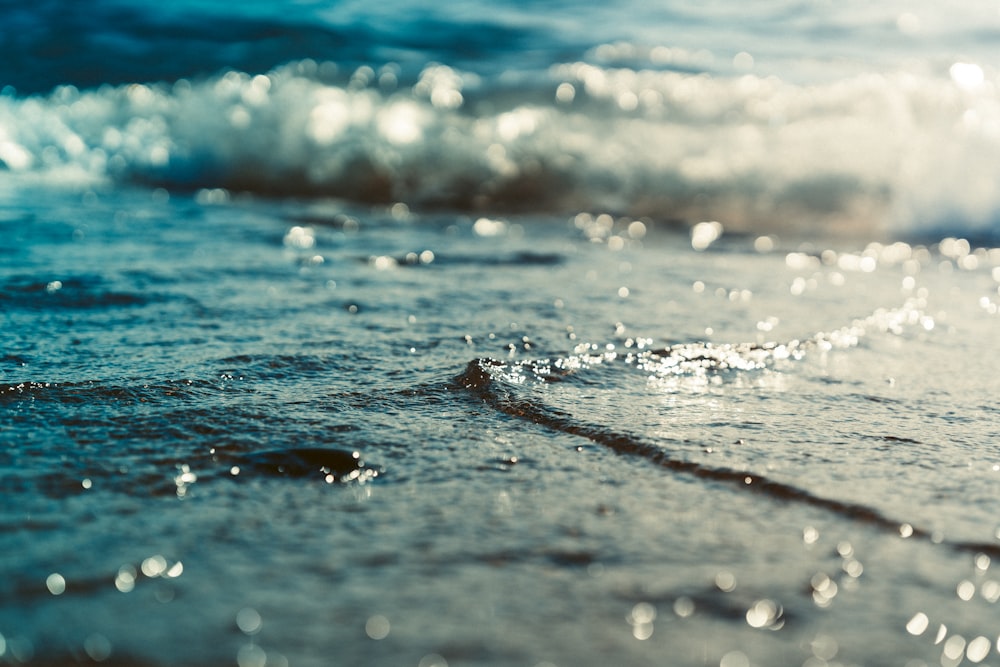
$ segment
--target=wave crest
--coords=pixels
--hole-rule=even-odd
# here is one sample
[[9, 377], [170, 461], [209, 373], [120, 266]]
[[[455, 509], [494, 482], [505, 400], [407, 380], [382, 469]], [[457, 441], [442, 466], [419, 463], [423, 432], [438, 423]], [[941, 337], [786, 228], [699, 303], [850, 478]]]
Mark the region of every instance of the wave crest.
[[792, 230], [847, 233], [935, 227], [987, 231], [1000, 212], [1000, 196], [993, 186], [1000, 173], [991, 157], [1000, 146], [995, 87], [962, 88], [955, 80], [911, 75], [858, 77], [821, 85], [799, 86], [773, 78], [713, 76], [680, 72], [605, 68], [579, 63], [555, 67], [547, 74], [511, 85], [433, 64], [405, 86], [392, 66], [340, 72], [335, 65], [305, 60], [256, 76], [234, 71], [202, 81], [155, 85], [135, 84], [82, 91], [66, 86], [45, 97], [0, 97], [0, 164], [10, 172], [55, 180], [131, 182], [181, 189], [220, 188], [279, 196], [329, 196], [367, 202], [404, 202], [413, 207], [560, 213], [594, 210], [683, 221], [721, 220], [728, 230], [766, 232]]

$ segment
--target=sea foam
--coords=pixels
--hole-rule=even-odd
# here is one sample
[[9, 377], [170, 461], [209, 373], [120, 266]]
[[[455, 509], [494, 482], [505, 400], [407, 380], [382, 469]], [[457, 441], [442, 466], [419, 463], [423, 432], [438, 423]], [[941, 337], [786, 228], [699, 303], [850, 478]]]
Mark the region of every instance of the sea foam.
[[408, 82], [393, 65], [343, 71], [334, 64], [303, 60], [257, 75], [231, 71], [198, 80], [79, 89], [66, 85], [45, 96], [0, 96], [0, 164], [14, 176], [48, 183], [132, 183], [189, 190], [219, 188], [278, 196], [330, 196], [370, 202], [404, 202], [413, 207], [558, 213], [586, 210], [682, 221], [720, 220], [729, 231], [846, 233], [948, 231], [985, 234], [1000, 212], [996, 153], [1000, 145], [1000, 101], [995, 73], [964, 62], [938, 74], [906, 72], [860, 75], [807, 85], [752, 75], [728, 75], [567, 63], [522, 80], [480, 76], [433, 63]]

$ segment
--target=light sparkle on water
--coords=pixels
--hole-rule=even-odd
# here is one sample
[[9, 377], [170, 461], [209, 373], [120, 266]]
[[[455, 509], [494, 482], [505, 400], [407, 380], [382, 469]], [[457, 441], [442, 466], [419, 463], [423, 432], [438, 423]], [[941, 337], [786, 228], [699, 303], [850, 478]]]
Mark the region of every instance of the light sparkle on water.
[[60, 573], [53, 573], [48, 576], [46, 580], [46, 586], [50, 593], [55, 596], [62, 595], [66, 589], [66, 580]]
[[368, 618], [365, 625], [365, 631], [368, 637], [374, 640], [381, 640], [386, 638], [390, 634], [391, 626], [388, 618], [380, 614], [376, 614]]

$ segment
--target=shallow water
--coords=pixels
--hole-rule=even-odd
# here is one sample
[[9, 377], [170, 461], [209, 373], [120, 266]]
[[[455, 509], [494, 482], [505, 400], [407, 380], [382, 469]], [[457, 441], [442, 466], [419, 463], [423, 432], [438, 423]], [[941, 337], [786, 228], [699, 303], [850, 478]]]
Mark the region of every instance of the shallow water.
[[1, 473], [0, 660], [12, 664], [284, 665], [359, 664], [537, 665], [660, 664], [959, 664], [960, 660], [997, 662], [1000, 537], [995, 507], [1000, 474], [996, 337], [1000, 254], [953, 240], [927, 246], [725, 236], [697, 252], [687, 231], [652, 222], [589, 216], [485, 218], [353, 205], [332, 200], [274, 201], [117, 188], [77, 194], [56, 190], [6, 192], [0, 212]]
[[909, 665], [999, 664], [1000, 434], [997, 430], [999, 255], [1000, 74], [994, 64], [1000, 12], [980, 2], [786, 2], [620, 3], [604, 6], [469, 0], [439, 9], [412, 2], [352, 3], [95, 0], [79, 8], [42, 0], [30, 6], [0, 1], [0, 521], [0, 665], [88, 664], [270, 667], [324, 665]]

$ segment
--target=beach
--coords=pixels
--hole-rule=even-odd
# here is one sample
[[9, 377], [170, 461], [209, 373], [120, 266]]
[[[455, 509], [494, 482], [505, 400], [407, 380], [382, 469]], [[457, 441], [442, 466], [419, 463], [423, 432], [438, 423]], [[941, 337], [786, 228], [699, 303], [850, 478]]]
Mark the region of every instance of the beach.
[[[224, 11], [209, 1], [144, 14], [127, 2], [100, 2], [91, 21], [71, 12], [48, 22], [49, 7], [6, 10], [20, 54], [66, 34], [86, 48], [88, 68], [18, 56], [0, 88], [0, 665], [261, 666], [333, 665], [498, 666], [633, 665], [952, 665], [1000, 663], [999, 582], [1000, 358], [996, 352], [1000, 282], [995, 153], [997, 81], [986, 39], [956, 15], [949, 34], [932, 29], [933, 7], [797, 14], [769, 3], [749, 15], [755, 34], [723, 4], [638, 10], [630, 20], [600, 8], [570, 21], [563, 10], [502, 5], [478, 23], [474, 3], [448, 19], [400, 4], [395, 18], [361, 7], [247, 5], [210, 41], [197, 26]], [[842, 24], [859, 26], [852, 40], [809, 41]], [[789, 33], [783, 48], [766, 37]]]

